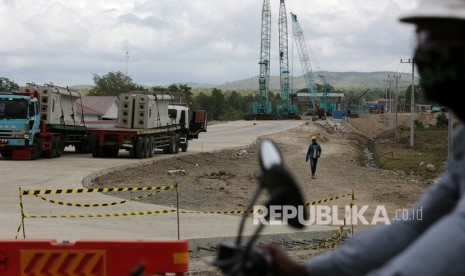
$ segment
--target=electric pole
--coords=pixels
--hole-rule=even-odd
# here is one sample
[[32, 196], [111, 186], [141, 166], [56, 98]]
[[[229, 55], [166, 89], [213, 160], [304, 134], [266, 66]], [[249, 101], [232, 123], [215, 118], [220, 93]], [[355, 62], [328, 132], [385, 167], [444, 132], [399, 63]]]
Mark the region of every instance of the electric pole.
[[[392, 81], [389, 79], [387, 80], [383, 80], [388, 83], [388, 88], [386, 94], [386, 107], [383, 109], [387, 110], [388, 109], [389, 111], [388, 113], [386, 110], [385, 115], [389, 117], [388, 124], [388, 129], [392, 128], [392, 86], [391, 88]], [[387, 102], [388, 100], [389, 98], [389, 103]], [[389, 77], [389, 75], [387, 76]], [[389, 108], [387, 108], [388, 106]]]
[[411, 115], [410, 134], [410, 147], [413, 147], [414, 145], [414, 115], [415, 111], [414, 102], [414, 59], [409, 59], [406, 61], [405, 61], [401, 59], [400, 63], [408, 63], [412, 64], [412, 74], [411, 93]]
[[395, 116], [395, 138], [398, 142], [399, 138], [398, 125], [398, 103], [397, 105], [398, 99], [398, 81], [401, 76], [402, 75], [394, 75], [396, 74], [392, 75], [394, 76], [388, 75], [388, 78], [392, 78], [395, 79], [395, 98], [394, 102]]
[[126, 71], [125, 69], [126, 78], [128, 75], [128, 65], [129, 53], [130, 52], [126, 51]]

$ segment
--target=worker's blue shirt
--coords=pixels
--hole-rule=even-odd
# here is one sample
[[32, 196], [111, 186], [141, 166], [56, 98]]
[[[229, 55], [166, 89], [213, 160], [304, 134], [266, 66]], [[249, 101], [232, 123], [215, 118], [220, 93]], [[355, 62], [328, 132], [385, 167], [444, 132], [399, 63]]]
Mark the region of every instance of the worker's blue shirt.
[[[312, 259], [307, 262], [308, 275], [404, 275], [465, 275], [465, 169], [465, 129], [462, 124], [455, 133], [453, 151], [447, 170], [435, 184], [424, 194], [420, 200], [410, 211], [408, 219], [393, 221], [391, 225], [379, 226], [356, 235], [348, 240], [344, 245], [328, 254], [322, 255]], [[422, 214], [421, 219], [416, 215], [421, 210]]]
[[306, 158], [312, 158], [316, 159], [320, 157], [322, 150], [321, 151], [321, 147], [317, 142], [310, 144], [308, 149], [307, 152]]

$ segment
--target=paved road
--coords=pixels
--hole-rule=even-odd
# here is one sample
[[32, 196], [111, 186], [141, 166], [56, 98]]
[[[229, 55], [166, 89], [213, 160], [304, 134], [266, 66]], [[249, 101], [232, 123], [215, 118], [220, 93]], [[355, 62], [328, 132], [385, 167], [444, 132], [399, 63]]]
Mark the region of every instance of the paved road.
[[[19, 189], [59, 189], [82, 188], [82, 179], [120, 169], [170, 157], [170, 155], [156, 154], [153, 158], [142, 160], [129, 159], [127, 152], [122, 152], [120, 157], [113, 159], [104, 159], [92, 158], [89, 154], [81, 155], [67, 152], [60, 158], [29, 161], [0, 160], [0, 239], [8, 239], [15, 238], [21, 219]], [[29, 218], [25, 219], [24, 227], [27, 238], [66, 240], [70, 241], [94, 239], [177, 239], [178, 235], [177, 218], [175, 214], [99, 218], [47, 218], [41, 219]], [[190, 154], [203, 151], [211, 151], [246, 145], [254, 141], [259, 136], [283, 131], [301, 125], [302, 121], [239, 121], [208, 126], [208, 133], [202, 133], [199, 139], [190, 143], [188, 152], [179, 154]], [[233, 236], [236, 234], [240, 219], [234, 216], [191, 214], [181, 214], [179, 231], [181, 239], [188, 239], [208, 237]], [[142, 212], [168, 208], [167, 207], [135, 202], [118, 205], [109, 209], [104, 207], [96, 208], [77, 208], [48, 203], [34, 196], [24, 196], [22, 201], [24, 213], [39, 215], [111, 214], [135, 211]], [[118, 202], [120, 199], [98, 193], [84, 194], [51, 195], [46, 198], [58, 201], [85, 204]], [[280, 233], [290, 231], [287, 227], [265, 227], [265, 233]], [[249, 222], [246, 226], [246, 233], [250, 233], [255, 227]], [[326, 227], [319, 227], [315, 231], [333, 229]], [[18, 234], [22, 239], [23, 229]]]

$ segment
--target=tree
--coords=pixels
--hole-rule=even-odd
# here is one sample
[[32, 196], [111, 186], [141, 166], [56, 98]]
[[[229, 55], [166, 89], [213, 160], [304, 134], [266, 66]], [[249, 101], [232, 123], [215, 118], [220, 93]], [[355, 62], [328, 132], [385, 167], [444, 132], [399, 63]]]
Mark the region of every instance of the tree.
[[226, 106], [226, 101], [224, 95], [222, 91], [216, 88], [215, 87], [212, 91], [212, 101], [213, 105], [212, 116], [214, 120], [218, 120], [222, 115]]
[[19, 89], [19, 85], [17, 84], [5, 77], [0, 77], [0, 92], [9, 92], [14, 90], [18, 90]]
[[133, 91], [143, 91], [147, 90], [143, 87], [135, 84], [130, 77], [119, 71], [117, 72], [110, 72], [104, 76], [100, 76], [96, 74], [93, 74], [93, 79], [95, 86], [89, 91], [89, 95], [94, 96], [117, 96], [123, 93], [127, 93]]

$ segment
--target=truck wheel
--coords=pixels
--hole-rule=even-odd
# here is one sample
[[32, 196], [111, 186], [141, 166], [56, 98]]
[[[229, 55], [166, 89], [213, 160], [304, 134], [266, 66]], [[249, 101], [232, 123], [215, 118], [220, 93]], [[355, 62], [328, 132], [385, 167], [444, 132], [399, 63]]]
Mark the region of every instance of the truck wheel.
[[38, 138], [35, 138], [33, 142], [33, 147], [31, 157], [32, 160], [35, 160], [39, 158], [41, 154], [41, 149], [40, 142]]
[[55, 158], [59, 157], [58, 149], [58, 145], [57, 136], [53, 136], [52, 139], [51, 152], [50, 156], [51, 158]]
[[99, 141], [96, 139], [92, 139], [90, 143], [90, 147], [91, 151], [93, 157], [95, 158], [99, 157]]
[[61, 157], [64, 152], [65, 145], [64, 142], [63, 137], [59, 136], [57, 136], [56, 139], [56, 157]]
[[188, 148], [188, 142], [186, 139], [186, 143], [182, 144], [181, 145], [181, 150], [182, 152], [186, 152]]
[[176, 137], [175, 135], [171, 135], [170, 137], [169, 148], [169, 152], [170, 154], [174, 154], [176, 153], [176, 149], [177, 145]]
[[155, 137], [151, 136], [149, 138], [149, 157], [153, 157], [154, 155], [154, 138]]
[[175, 136], [175, 154], [179, 153], [180, 143], [180, 136], [181, 135], [177, 134]]
[[140, 159], [144, 158], [143, 157], [144, 143], [144, 139], [141, 137], [137, 137], [135, 153], [135, 158]]
[[149, 156], [149, 145], [150, 147], [149, 143], [150, 143], [149, 137], [143, 137], [144, 142], [143, 143], [143, 158], [148, 158]]

